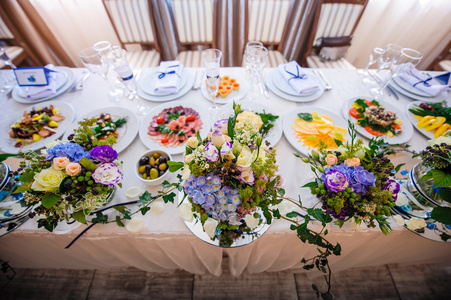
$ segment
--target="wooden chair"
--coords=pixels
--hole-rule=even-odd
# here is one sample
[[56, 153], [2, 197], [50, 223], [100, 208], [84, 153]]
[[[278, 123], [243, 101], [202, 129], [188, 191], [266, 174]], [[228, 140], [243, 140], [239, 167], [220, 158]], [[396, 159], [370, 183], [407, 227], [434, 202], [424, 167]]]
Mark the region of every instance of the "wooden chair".
[[155, 38], [155, 27], [152, 16], [150, 12], [150, 4], [148, 0], [102, 0], [107, 13], [122, 47], [127, 50], [127, 58], [132, 68], [140, 68], [155, 67], [159, 65], [160, 59], [159, 46]]
[[213, 0], [167, 0], [168, 9], [172, 20], [173, 34], [176, 41], [177, 51], [176, 59], [180, 61], [185, 67], [203, 67], [203, 63], [201, 55], [202, 50], [212, 48], [213, 42]]
[[324, 61], [315, 53], [315, 49], [319, 46], [318, 43], [321, 37], [343, 37], [352, 36], [360, 20], [368, 2], [368, 0], [321, 0], [320, 8], [317, 10], [312, 32], [310, 36], [308, 44], [309, 48], [306, 52], [302, 63], [312, 68], [331, 68], [354, 69], [356, 68], [348, 61], [344, 58], [334, 61]]

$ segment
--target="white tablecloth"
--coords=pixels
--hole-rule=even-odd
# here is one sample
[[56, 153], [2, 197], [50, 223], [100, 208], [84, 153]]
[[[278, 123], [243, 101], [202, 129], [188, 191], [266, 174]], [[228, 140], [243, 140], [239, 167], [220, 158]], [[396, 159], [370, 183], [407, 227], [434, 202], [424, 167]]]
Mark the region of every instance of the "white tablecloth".
[[[197, 274], [209, 273], [220, 275], [223, 255], [228, 255], [231, 274], [238, 275], [245, 271], [252, 273], [302, 267], [299, 260], [316, 255], [316, 248], [302, 243], [289, 228], [290, 222], [277, 219], [266, 234], [251, 244], [234, 249], [223, 249], [209, 245], [193, 236], [178, 215], [176, 205], [166, 204], [164, 213], [157, 215], [150, 212], [140, 218], [145, 219], [145, 229], [139, 234], [133, 235], [114, 224], [96, 225], [69, 249], [63, 248], [86, 227], [83, 225], [66, 234], [55, 234], [37, 228], [37, 217], [28, 221], [15, 231], [0, 238], [0, 258], [15, 267], [26, 268], [104, 268], [130, 266], [153, 272], [181, 269]], [[426, 240], [393, 223], [394, 232], [389, 236], [385, 236], [378, 230], [357, 231], [347, 225], [342, 229], [333, 227], [328, 238], [342, 245], [342, 256], [330, 258], [335, 271], [349, 267], [395, 263], [451, 262], [451, 245]], [[279, 98], [271, 93], [269, 98], [261, 97], [255, 100], [269, 107], [281, 117], [298, 106], [316, 106], [341, 114], [344, 102], [352, 97], [369, 95], [367, 88], [362, 85], [354, 70], [323, 70], [333, 89], [324, 93], [320, 99], [306, 103], [296, 103]], [[311, 169], [292, 154], [296, 152], [284, 136], [276, 146], [278, 163], [285, 182], [286, 195], [296, 199], [299, 194], [306, 203], [313, 200], [308, 189], [299, 188], [311, 179]], [[98, 108], [113, 106], [121, 106], [133, 109], [133, 104], [126, 98], [117, 103], [108, 100], [107, 84], [99, 76], [92, 76], [85, 82], [83, 90], [73, 93], [66, 93], [56, 99], [72, 104], [78, 117]], [[155, 193], [159, 188], [149, 188], [136, 179], [133, 169], [136, 159], [147, 149], [137, 136], [131, 146], [121, 153], [118, 158], [124, 162], [123, 169], [125, 177], [122, 188], [117, 191], [112, 203], [127, 202], [124, 191], [135, 185]], [[10, 99], [3, 99], [0, 104], [3, 116], [11, 115], [29, 106]], [[193, 90], [179, 99], [207, 107], [213, 105], [201, 95], [200, 90]], [[419, 151], [427, 145], [427, 139], [415, 130], [409, 143], [413, 150]], [[407, 162], [405, 168], [409, 169], [418, 162], [411, 159], [409, 154], [399, 154], [392, 158], [394, 163]], [[399, 102], [394, 97], [385, 99], [404, 112], [406, 105], [413, 101], [401, 95]], [[242, 68], [231, 68], [223, 71], [232, 76], [244, 73]], [[150, 109], [162, 103], [140, 100]], [[2, 117], [1, 129], [6, 127], [10, 119]], [[173, 160], [181, 160], [183, 155], [174, 155]], [[78, 77], [84, 69], [74, 69]], [[186, 69], [194, 75], [194, 69]], [[448, 106], [451, 100], [448, 95]], [[272, 69], [264, 72], [276, 71]]]

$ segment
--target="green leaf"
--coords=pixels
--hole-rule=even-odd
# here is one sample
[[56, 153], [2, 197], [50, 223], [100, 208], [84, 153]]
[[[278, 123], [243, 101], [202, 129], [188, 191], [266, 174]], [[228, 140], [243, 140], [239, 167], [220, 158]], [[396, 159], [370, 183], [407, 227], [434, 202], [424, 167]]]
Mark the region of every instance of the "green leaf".
[[118, 216], [116, 216], [116, 219], [115, 219], [118, 226], [122, 227], [126, 227], [125, 226], [121, 220], [122, 219]]
[[326, 293], [321, 293], [321, 296], [323, 300], [333, 300], [333, 297], [331, 293], [329, 292], [324, 292]]
[[80, 165], [81, 165], [89, 171], [94, 171], [97, 167], [97, 165], [95, 164], [90, 160], [84, 157], [79, 161]]
[[169, 165], [169, 171], [171, 172], [175, 172], [182, 168], [184, 165], [184, 163], [182, 162], [169, 161], [168, 160], [167, 165]]
[[398, 170], [400, 170], [402, 166], [407, 165], [404, 163], [400, 163], [402, 164], [398, 164], [394, 169], [396, 173], [400, 171]]
[[174, 203], [174, 198], [175, 200], [176, 194], [173, 192], [167, 195], [163, 195], [163, 197], [162, 197], [165, 203], [172, 202], [170, 203]]
[[289, 218], [293, 218], [298, 216], [297, 212], [293, 211], [288, 213], [285, 215]]
[[103, 214], [102, 212], [97, 212], [96, 215], [96, 217], [92, 219], [92, 223], [107, 223], [108, 219], [108, 216]]
[[124, 214], [124, 219], [130, 220], [131, 218], [131, 217], [126, 211]]
[[293, 224], [290, 225], [290, 230], [294, 230], [293, 231], [297, 230], [297, 226]]
[[308, 265], [305, 265], [302, 267], [306, 270], [310, 270], [314, 268], [314, 265], [312, 264]]
[[285, 190], [283, 188], [279, 188], [277, 192], [279, 196], [283, 197], [285, 194]]
[[451, 238], [451, 236], [445, 233], [442, 233], [440, 236], [442, 240], [446, 242], [447, 240]]
[[[313, 291], [314, 290], [318, 292], [319, 291], [318, 287], [314, 284], [312, 284]], [[312, 266], [313, 268], [313, 265]]]
[[125, 209], [126, 209], [125, 205], [120, 205], [122, 206], [114, 206], [113, 208], [119, 212], [122, 213], [124, 213]]
[[2, 153], [4, 154], [0, 154], [0, 162], [2, 162], [8, 158], [9, 157], [19, 157], [19, 155], [18, 154], [14, 154]]
[[431, 214], [431, 218], [446, 225], [451, 224], [451, 208], [449, 207], [434, 207]]
[[335, 139], [334, 140], [336, 144], [338, 148], [339, 147], [343, 145], [343, 142], [341, 140]]
[[267, 210], [263, 211], [263, 213], [267, 221], [267, 223], [269, 226], [272, 222], [272, 217], [271, 213]]
[[47, 194], [45, 195], [44, 195], [41, 202], [44, 207], [48, 209], [49, 209], [54, 205], [61, 199], [60, 196], [59, 196], [55, 194]]
[[273, 210], [273, 214], [274, 218], [280, 219], [279, 218], [281, 217], [280, 213], [278, 209], [274, 209], [276, 210]]
[[301, 188], [308, 187], [317, 187], [318, 185], [319, 184], [315, 181], [311, 182], [310, 182], [300, 187], [303, 187]]
[[14, 193], [23, 193], [29, 191], [31, 186], [30, 184], [25, 184], [21, 185], [14, 190]]
[[338, 244], [334, 247], [333, 251], [333, 254], [338, 256], [341, 255], [341, 245], [337, 243]]
[[20, 181], [25, 183], [32, 182], [33, 178], [35, 174], [34, 172], [25, 172], [27, 173], [23, 173], [19, 178]]
[[429, 171], [421, 178], [421, 183], [423, 183], [427, 180], [432, 178], [434, 183], [437, 187], [450, 187], [451, 185], [451, 175], [441, 170], [433, 169]]
[[322, 225], [325, 226], [327, 222], [328, 223], [332, 222], [332, 217], [327, 213], [323, 212], [323, 210], [318, 208], [319, 209], [314, 209], [308, 208], [310, 209], [307, 209], [308, 214], [310, 215], [319, 221], [322, 222]]
[[449, 188], [443, 188], [439, 190], [439, 193], [443, 200], [451, 203], [451, 189]]
[[73, 219], [81, 223], [86, 224], [87, 224], [86, 217], [83, 211], [84, 210], [79, 210], [81, 211], [77, 211], [72, 214]]
[[153, 198], [150, 192], [146, 191], [139, 197], [138, 204], [139, 202], [139, 204], [144, 206], [145, 205], [153, 200]]
[[307, 122], [309, 122], [313, 121], [313, 118], [311, 113], [298, 113], [298, 117], [302, 119]]
[[150, 210], [150, 207], [142, 207], [141, 209], [140, 207], [141, 214], [144, 215]]

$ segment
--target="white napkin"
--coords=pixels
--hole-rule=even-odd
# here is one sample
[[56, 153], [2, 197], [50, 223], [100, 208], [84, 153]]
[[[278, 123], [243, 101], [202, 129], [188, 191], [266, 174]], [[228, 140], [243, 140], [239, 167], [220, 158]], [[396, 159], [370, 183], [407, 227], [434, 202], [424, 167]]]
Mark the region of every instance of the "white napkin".
[[[26, 98], [29, 100], [36, 100], [52, 96], [56, 94], [57, 86], [57, 72], [50, 72], [48, 75], [48, 80], [49, 84], [45, 86], [30, 86], [26, 88]], [[50, 70], [55, 71], [55, 66], [51, 64], [49, 64], [44, 67]]]
[[[181, 78], [184, 66], [178, 61], [164, 61], [160, 63], [159, 70], [159, 74], [155, 83], [154, 88], [154, 94], [163, 94], [176, 93], [180, 90]], [[175, 73], [168, 73], [173, 72]]]
[[437, 96], [447, 90], [449, 86], [445, 85], [437, 84], [436, 81], [429, 80], [426, 84], [422, 82], [430, 78], [431, 77], [418, 71], [412, 64], [410, 70], [404, 74], [399, 77], [419, 90], [433, 97]]
[[[306, 94], [310, 94], [319, 90], [320, 88], [315, 80], [311, 78], [306, 74], [296, 61], [292, 61], [286, 64], [282, 64], [278, 66], [278, 70], [283, 77], [291, 86], [297, 93], [301, 95]], [[296, 78], [295, 76], [303, 77], [301, 78]]]

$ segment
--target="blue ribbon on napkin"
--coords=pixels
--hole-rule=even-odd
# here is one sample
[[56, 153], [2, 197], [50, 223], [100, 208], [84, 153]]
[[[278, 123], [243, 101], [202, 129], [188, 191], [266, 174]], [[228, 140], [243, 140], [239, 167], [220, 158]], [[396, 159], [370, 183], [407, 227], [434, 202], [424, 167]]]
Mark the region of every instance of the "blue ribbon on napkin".
[[[160, 73], [158, 77], [160, 79], [164, 78], [166, 75], [167, 74], [176, 74], [180, 79], [180, 77], [176, 72], [176, 70], [174, 70], [167, 72], [168, 71], [164, 72], [160, 72]], [[167, 67], [167, 70], [173, 68], [179, 67], [179, 65], [175, 65]]]
[[300, 71], [298, 65], [296, 65], [297, 75], [291, 72], [289, 72], [286, 68], [286, 64], [284, 67], [285, 72], [286, 72], [291, 75], [294, 76], [288, 80], [288, 82], [293, 79], [299, 78], [300, 79], [306, 79], [308, 78], [307, 74], [305, 74], [299, 75]]

